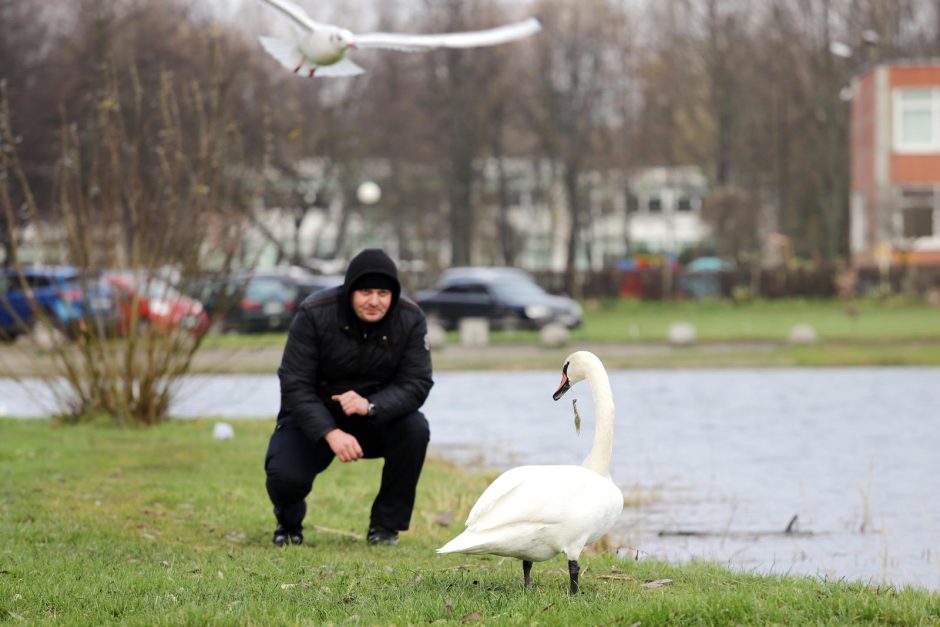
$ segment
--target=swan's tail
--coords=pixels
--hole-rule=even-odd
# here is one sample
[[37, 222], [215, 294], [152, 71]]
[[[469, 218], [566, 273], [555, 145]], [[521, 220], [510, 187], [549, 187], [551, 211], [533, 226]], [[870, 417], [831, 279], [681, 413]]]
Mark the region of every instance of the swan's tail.
[[464, 532], [436, 550], [437, 554], [472, 552], [481, 548], [481, 542], [479, 538]]
[[462, 541], [462, 536], [457, 536], [443, 546], [437, 549], [435, 553], [441, 554], [461, 552], [465, 548]]
[[[529, 555], [540, 552], [545, 545], [545, 540], [542, 533], [545, 525], [537, 523], [522, 522], [482, 531], [468, 529], [437, 550], [438, 554], [451, 553], [492, 554], [508, 556]], [[554, 555], [558, 550], [548, 553], [548, 557], [536, 558], [528, 557], [524, 559], [534, 559], [540, 561]]]

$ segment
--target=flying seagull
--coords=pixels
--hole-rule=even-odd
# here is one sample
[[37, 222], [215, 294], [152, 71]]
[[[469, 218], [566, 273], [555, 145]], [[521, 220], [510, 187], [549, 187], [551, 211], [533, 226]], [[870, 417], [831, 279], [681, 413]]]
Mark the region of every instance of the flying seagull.
[[260, 41], [265, 50], [281, 64], [296, 74], [310, 76], [352, 76], [365, 72], [362, 68], [345, 57], [348, 49], [380, 48], [414, 52], [431, 50], [437, 48], [466, 48], [497, 45], [526, 37], [539, 31], [542, 27], [537, 19], [532, 18], [486, 30], [429, 35], [416, 35], [378, 32], [358, 34], [337, 26], [317, 22], [310, 18], [302, 8], [289, 0], [261, 0], [289, 17], [303, 31], [299, 37], [290, 40], [271, 37], [261, 37]]

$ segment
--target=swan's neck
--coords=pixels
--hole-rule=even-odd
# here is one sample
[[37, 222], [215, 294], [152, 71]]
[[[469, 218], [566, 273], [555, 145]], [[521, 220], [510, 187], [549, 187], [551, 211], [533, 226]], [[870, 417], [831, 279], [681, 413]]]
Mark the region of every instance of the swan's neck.
[[612, 454], [614, 419], [614, 413], [615, 409], [609, 379], [603, 367], [598, 364], [589, 370], [586, 378], [590, 386], [596, 413], [596, 420], [593, 446], [583, 466], [605, 477], [609, 475], [609, 467]]

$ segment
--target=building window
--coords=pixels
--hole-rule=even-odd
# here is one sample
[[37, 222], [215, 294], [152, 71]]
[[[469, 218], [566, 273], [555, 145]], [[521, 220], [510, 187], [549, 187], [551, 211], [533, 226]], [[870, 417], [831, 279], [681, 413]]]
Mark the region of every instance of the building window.
[[934, 232], [933, 225], [933, 211], [931, 207], [910, 207], [903, 210], [902, 227], [902, 234], [905, 238], [928, 237], [932, 237]]
[[682, 196], [678, 199], [677, 204], [677, 211], [681, 213], [690, 213], [693, 209], [693, 202], [691, 198]]
[[631, 214], [639, 212], [639, 199], [636, 194], [628, 191], [626, 195], [626, 211]]
[[647, 207], [649, 213], [661, 213], [663, 207], [661, 198], [657, 196], [651, 196], [648, 200]]
[[904, 88], [894, 90], [894, 100], [895, 110], [894, 147], [897, 152], [913, 154], [940, 153], [940, 88]]

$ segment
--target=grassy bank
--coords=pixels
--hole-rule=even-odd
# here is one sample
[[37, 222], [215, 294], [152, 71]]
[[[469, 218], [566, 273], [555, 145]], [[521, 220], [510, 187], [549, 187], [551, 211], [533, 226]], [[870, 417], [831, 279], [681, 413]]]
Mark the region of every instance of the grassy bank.
[[[262, 461], [270, 422], [238, 422], [234, 441], [212, 441], [210, 421], [184, 422], [148, 430], [116, 430], [94, 426], [58, 428], [41, 421], [0, 421], [0, 462], [4, 475], [0, 494], [0, 617], [31, 622], [162, 624], [373, 624], [484, 621], [502, 624], [756, 624], [937, 624], [940, 620], [940, 596], [917, 591], [734, 573], [709, 565], [672, 566], [654, 561], [621, 561], [608, 551], [582, 555], [582, 594], [572, 597], [563, 590], [567, 579], [563, 557], [534, 567], [534, 589], [523, 591], [519, 561], [499, 558], [435, 555], [432, 550], [459, 531], [464, 515], [489, 479], [440, 462], [430, 462], [422, 479], [413, 527], [394, 549], [370, 547], [361, 540], [376, 486], [380, 462], [337, 463], [318, 481], [307, 545], [277, 550], [269, 545], [272, 522], [263, 486]], [[649, 585], [668, 578], [672, 584]]]
[[[445, 347], [435, 350], [434, 363], [437, 370], [554, 368], [573, 348], [587, 348], [602, 356], [608, 368], [784, 367], [860, 366], [871, 365], [940, 365], [940, 308], [923, 303], [900, 299], [879, 301], [799, 300], [756, 301], [737, 304], [729, 301], [690, 301], [646, 302], [626, 300], [586, 302], [584, 325], [572, 333], [567, 346], [559, 349], [540, 348], [538, 331], [492, 332], [488, 349], [462, 350], [457, 332], [448, 332]], [[269, 372], [276, 369], [286, 334], [261, 334], [249, 336], [213, 336], [206, 339], [196, 370], [221, 373], [232, 367], [244, 372]], [[668, 341], [669, 326], [680, 321], [693, 324], [698, 338], [691, 346], [671, 346]], [[792, 345], [787, 341], [791, 329], [800, 323], [812, 326], [820, 340], [812, 344]], [[246, 351], [248, 359], [212, 359], [213, 352], [223, 354], [227, 351]]]
[[[554, 350], [541, 347], [538, 332], [491, 332], [488, 348], [462, 348], [456, 331], [448, 333], [446, 346], [434, 349], [435, 370], [555, 368], [571, 350], [585, 348], [599, 354], [609, 368], [791, 367], [887, 365], [940, 365], [940, 307], [903, 300], [850, 302], [817, 300], [758, 301], [739, 304], [715, 301], [646, 302], [618, 300], [586, 303], [584, 325], [573, 332], [566, 346]], [[271, 374], [277, 370], [287, 333], [260, 334], [207, 336], [191, 365], [191, 373]], [[57, 363], [49, 354], [26, 344], [0, 345], [0, 377], [45, 376], [58, 371]], [[691, 346], [671, 346], [668, 341], [668, 326], [682, 320], [696, 327], [697, 339]], [[806, 323], [814, 328], [820, 341], [807, 345], [791, 345], [787, 340], [791, 327]]]
[[940, 366], [940, 342], [928, 344], [902, 342], [868, 343], [823, 343], [805, 346], [775, 345], [699, 344], [687, 347], [655, 346], [636, 347], [618, 344], [589, 344], [572, 340], [566, 347], [559, 349], [527, 349], [498, 345], [485, 350], [470, 351], [447, 348], [434, 352], [434, 366], [436, 371], [455, 370], [492, 370], [555, 369], [572, 350], [579, 349], [591, 350], [601, 357], [608, 369], [743, 368], [836, 367], [871, 366]]
[[[584, 324], [571, 335], [572, 342], [595, 343], [638, 343], [667, 341], [669, 326], [675, 322], [688, 322], [696, 327], [698, 341], [708, 343], [785, 342], [792, 327], [798, 324], [807, 324], [813, 327], [822, 341], [840, 343], [881, 344], [899, 342], [940, 342], [940, 307], [909, 300], [874, 300], [860, 301], [788, 299], [744, 302], [739, 304], [729, 301], [682, 301], [648, 302], [624, 299], [584, 302]], [[286, 333], [212, 336], [206, 339], [205, 347], [244, 348], [283, 345]], [[538, 332], [493, 332], [490, 340], [496, 344], [537, 343]], [[456, 331], [447, 336], [455, 344], [458, 338]]]
[[793, 299], [753, 301], [737, 304], [730, 301], [692, 301], [646, 302], [621, 299], [585, 304], [585, 327], [572, 335], [574, 339], [600, 341], [659, 341], [667, 339], [669, 325], [678, 321], [689, 322], [695, 326], [699, 340], [739, 342], [756, 341], [785, 341], [793, 325], [806, 324], [812, 326], [822, 340], [844, 342], [940, 341], [940, 308], [925, 303], [906, 300], [874, 300], [858, 301]]

